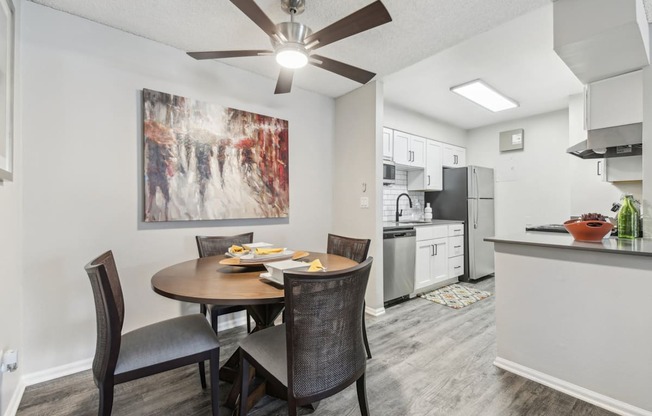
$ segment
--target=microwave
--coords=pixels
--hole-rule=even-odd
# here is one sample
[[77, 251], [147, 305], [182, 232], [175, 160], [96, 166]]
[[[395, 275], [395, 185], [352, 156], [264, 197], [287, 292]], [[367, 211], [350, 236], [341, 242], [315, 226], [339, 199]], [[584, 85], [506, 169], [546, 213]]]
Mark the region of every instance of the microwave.
[[396, 179], [396, 167], [393, 162], [384, 161], [383, 164], [383, 184], [394, 184]]

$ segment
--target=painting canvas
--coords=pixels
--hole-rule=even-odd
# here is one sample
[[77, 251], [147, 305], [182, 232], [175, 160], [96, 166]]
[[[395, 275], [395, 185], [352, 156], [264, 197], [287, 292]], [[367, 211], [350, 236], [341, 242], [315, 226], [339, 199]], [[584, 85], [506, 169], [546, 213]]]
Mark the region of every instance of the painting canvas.
[[145, 222], [287, 217], [289, 209], [288, 121], [165, 93], [143, 89], [144, 194]]

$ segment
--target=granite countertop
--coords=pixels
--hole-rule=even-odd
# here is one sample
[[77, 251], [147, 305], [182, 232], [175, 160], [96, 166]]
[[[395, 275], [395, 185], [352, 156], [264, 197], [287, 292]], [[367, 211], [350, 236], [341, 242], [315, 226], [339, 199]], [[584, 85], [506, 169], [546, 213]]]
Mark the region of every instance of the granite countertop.
[[459, 224], [464, 223], [464, 221], [458, 220], [446, 220], [434, 219], [428, 222], [424, 221], [420, 222], [383, 222], [383, 229], [386, 230], [395, 228], [399, 228], [410, 227], [410, 228], [422, 226], [443, 225], [455, 224]]
[[537, 232], [525, 232], [523, 233], [510, 235], [503, 237], [493, 237], [485, 238], [485, 241], [497, 243], [515, 244], [531, 246], [602, 252], [609, 253], [648, 256], [652, 257], [652, 239], [644, 238], [640, 238], [632, 240], [619, 239], [616, 237], [605, 238], [600, 242], [582, 242], [576, 241], [568, 234]]

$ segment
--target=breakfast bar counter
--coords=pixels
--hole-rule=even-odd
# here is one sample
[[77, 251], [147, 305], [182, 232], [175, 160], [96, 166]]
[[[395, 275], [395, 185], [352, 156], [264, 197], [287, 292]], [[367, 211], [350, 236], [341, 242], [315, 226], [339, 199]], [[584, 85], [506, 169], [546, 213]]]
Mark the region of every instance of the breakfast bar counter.
[[598, 242], [585, 242], [575, 241], [571, 235], [567, 234], [539, 232], [525, 232], [519, 234], [511, 235], [504, 237], [492, 237], [484, 240], [496, 243], [514, 244], [538, 247], [546, 247], [598, 252], [605, 253], [624, 254], [646, 256], [652, 257], [652, 239], [647, 239], [640, 238], [632, 240], [619, 239], [616, 237], [605, 238]]
[[495, 257], [497, 366], [622, 415], [652, 415], [652, 288], [652, 240], [640, 239], [626, 241], [610, 238], [594, 243], [575, 242], [570, 235], [526, 232], [516, 235], [492, 237], [486, 240], [494, 243]]

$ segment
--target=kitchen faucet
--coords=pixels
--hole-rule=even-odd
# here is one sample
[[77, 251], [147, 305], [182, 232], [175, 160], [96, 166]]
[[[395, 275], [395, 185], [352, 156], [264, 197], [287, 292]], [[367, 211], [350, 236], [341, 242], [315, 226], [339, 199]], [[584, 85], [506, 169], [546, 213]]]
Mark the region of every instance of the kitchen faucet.
[[402, 193], [397, 197], [396, 204], [395, 220], [398, 224], [399, 220], [399, 217], [402, 216], [402, 208], [399, 213], [399, 201], [402, 196], [406, 196], [408, 198], [409, 202], [409, 207], [412, 208], [412, 202], [410, 196], [406, 193]]

